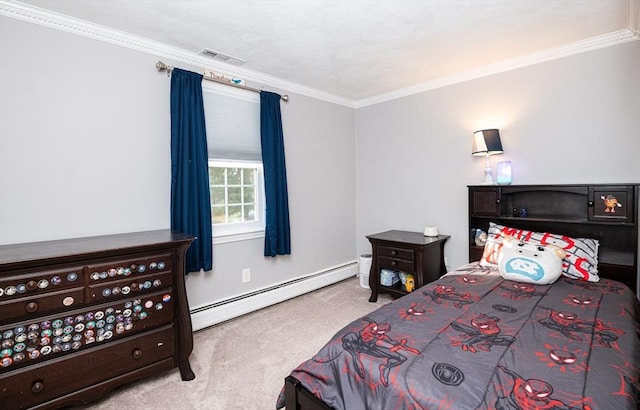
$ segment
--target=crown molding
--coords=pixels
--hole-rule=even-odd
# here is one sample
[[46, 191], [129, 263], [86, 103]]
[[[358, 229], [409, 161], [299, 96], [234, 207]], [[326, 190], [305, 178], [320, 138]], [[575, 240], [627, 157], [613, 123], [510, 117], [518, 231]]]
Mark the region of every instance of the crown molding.
[[182, 49], [117, 30], [109, 28], [11, 0], [0, 0], [0, 14], [9, 17], [79, 35], [93, 39], [125, 47], [163, 58], [169, 59], [175, 62], [191, 65], [214, 71], [221, 72], [269, 87], [284, 90], [289, 93], [295, 93], [337, 104], [355, 108], [355, 101], [351, 100], [255, 71], [219, 62], [213, 62], [208, 58], [193, 52]]
[[252, 70], [213, 61], [196, 53], [130, 34], [11, 0], [0, 0], [0, 15], [10, 17], [136, 50], [162, 58], [166, 58], [176, 62], [201, 67], [205, 69], [221, 72], [266, 86], [353, 108], [359, 108], [483, 77], [581, 53], [640, 39], [640, 0], [629, 0], [629, 28], [511, 59], [506, 60], [476, 69], [426, 82], [369, 98], [356, 101], [348, 99]]
[[577, 54], [624, 43], [640, 39], [639, 35], [630, 29], [625, 29], [614, 32], [549, 49], [515, 58], [504, 60], [494, 64], [488, 65], [472, 70], [426, 82], [367, 99], [357, 101], [355, 108], [359, 108], [443, 87], [504, 72], [528, 66]]

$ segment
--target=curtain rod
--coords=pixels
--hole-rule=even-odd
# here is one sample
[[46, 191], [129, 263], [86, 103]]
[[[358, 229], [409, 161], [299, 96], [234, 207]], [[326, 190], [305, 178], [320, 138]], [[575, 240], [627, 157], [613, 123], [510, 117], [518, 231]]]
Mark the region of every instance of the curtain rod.
[[[260, 93], [262, 90], [251, 87], [246, 86], [232, 83], [214, 78], [204, 76], [204, 79], [218, 83], [235, 87], [245, 89], [251, 91]], [[159, 72], [166, 71], [169, 76], [174, 67], [168, 66], [162, 62], [158, 61], [155, 66]], [[281, 99], [286, 102], [288, 102], [289, 96], [287, 95], [281, 95]]]

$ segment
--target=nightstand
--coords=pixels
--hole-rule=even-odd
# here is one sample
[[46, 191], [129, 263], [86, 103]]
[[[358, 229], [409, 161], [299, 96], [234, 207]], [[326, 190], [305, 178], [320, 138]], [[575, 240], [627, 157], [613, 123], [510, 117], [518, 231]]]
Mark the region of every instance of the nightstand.
[[409, 293], [402, 288], [400, 281], [395, 286], [383, 286], [380, 282], [381, 269], [388, 269], [413, 274], [416, 289], [437, 279], [447, 271], [444, 261], [444, 245], [450, 236], [442, 235], [435, 237], [425, 237], [423, 233], [392, 230], [367, 236], [372, 246], [372, 263], [370, 272], [369, 283], [372, 292], [369, 301], [376, 302], [379, 293], [387, 293], [395, 297], [400, 297]]

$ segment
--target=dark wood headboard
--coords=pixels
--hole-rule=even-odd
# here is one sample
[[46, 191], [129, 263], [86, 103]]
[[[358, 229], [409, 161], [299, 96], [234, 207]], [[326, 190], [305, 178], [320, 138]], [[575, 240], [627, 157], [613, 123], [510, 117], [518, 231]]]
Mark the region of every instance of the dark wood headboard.
[[481, 258], [483, 248], [475, 245], [472, 233], [475, 229], [488, 230], [490, 222], [521, 229], [542, 232], [549, 232], [574, 237], [592, 238], [599, 240], [598, 265], [599, 276], [619, 281], [626, 284], [640, 297], [638, 286], [638, 218], [639, 184], [578, 184], [574, 185], [509, 185], [495, 186], [489, 185], [469, 186], [469, 261], [475, 261]]

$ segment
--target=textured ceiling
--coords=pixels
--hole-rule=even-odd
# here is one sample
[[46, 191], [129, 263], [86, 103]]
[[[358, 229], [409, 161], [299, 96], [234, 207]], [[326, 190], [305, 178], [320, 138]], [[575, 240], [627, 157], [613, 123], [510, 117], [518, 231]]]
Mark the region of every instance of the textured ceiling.
[[631, 3], [637, 0], [295, 0], [21, 0], [24, 3], [197, 53], [206, 47], [246, 60], [242, 68], [262, 73], [334, 95], [356, 101], [500, 62], [628, 28]]

